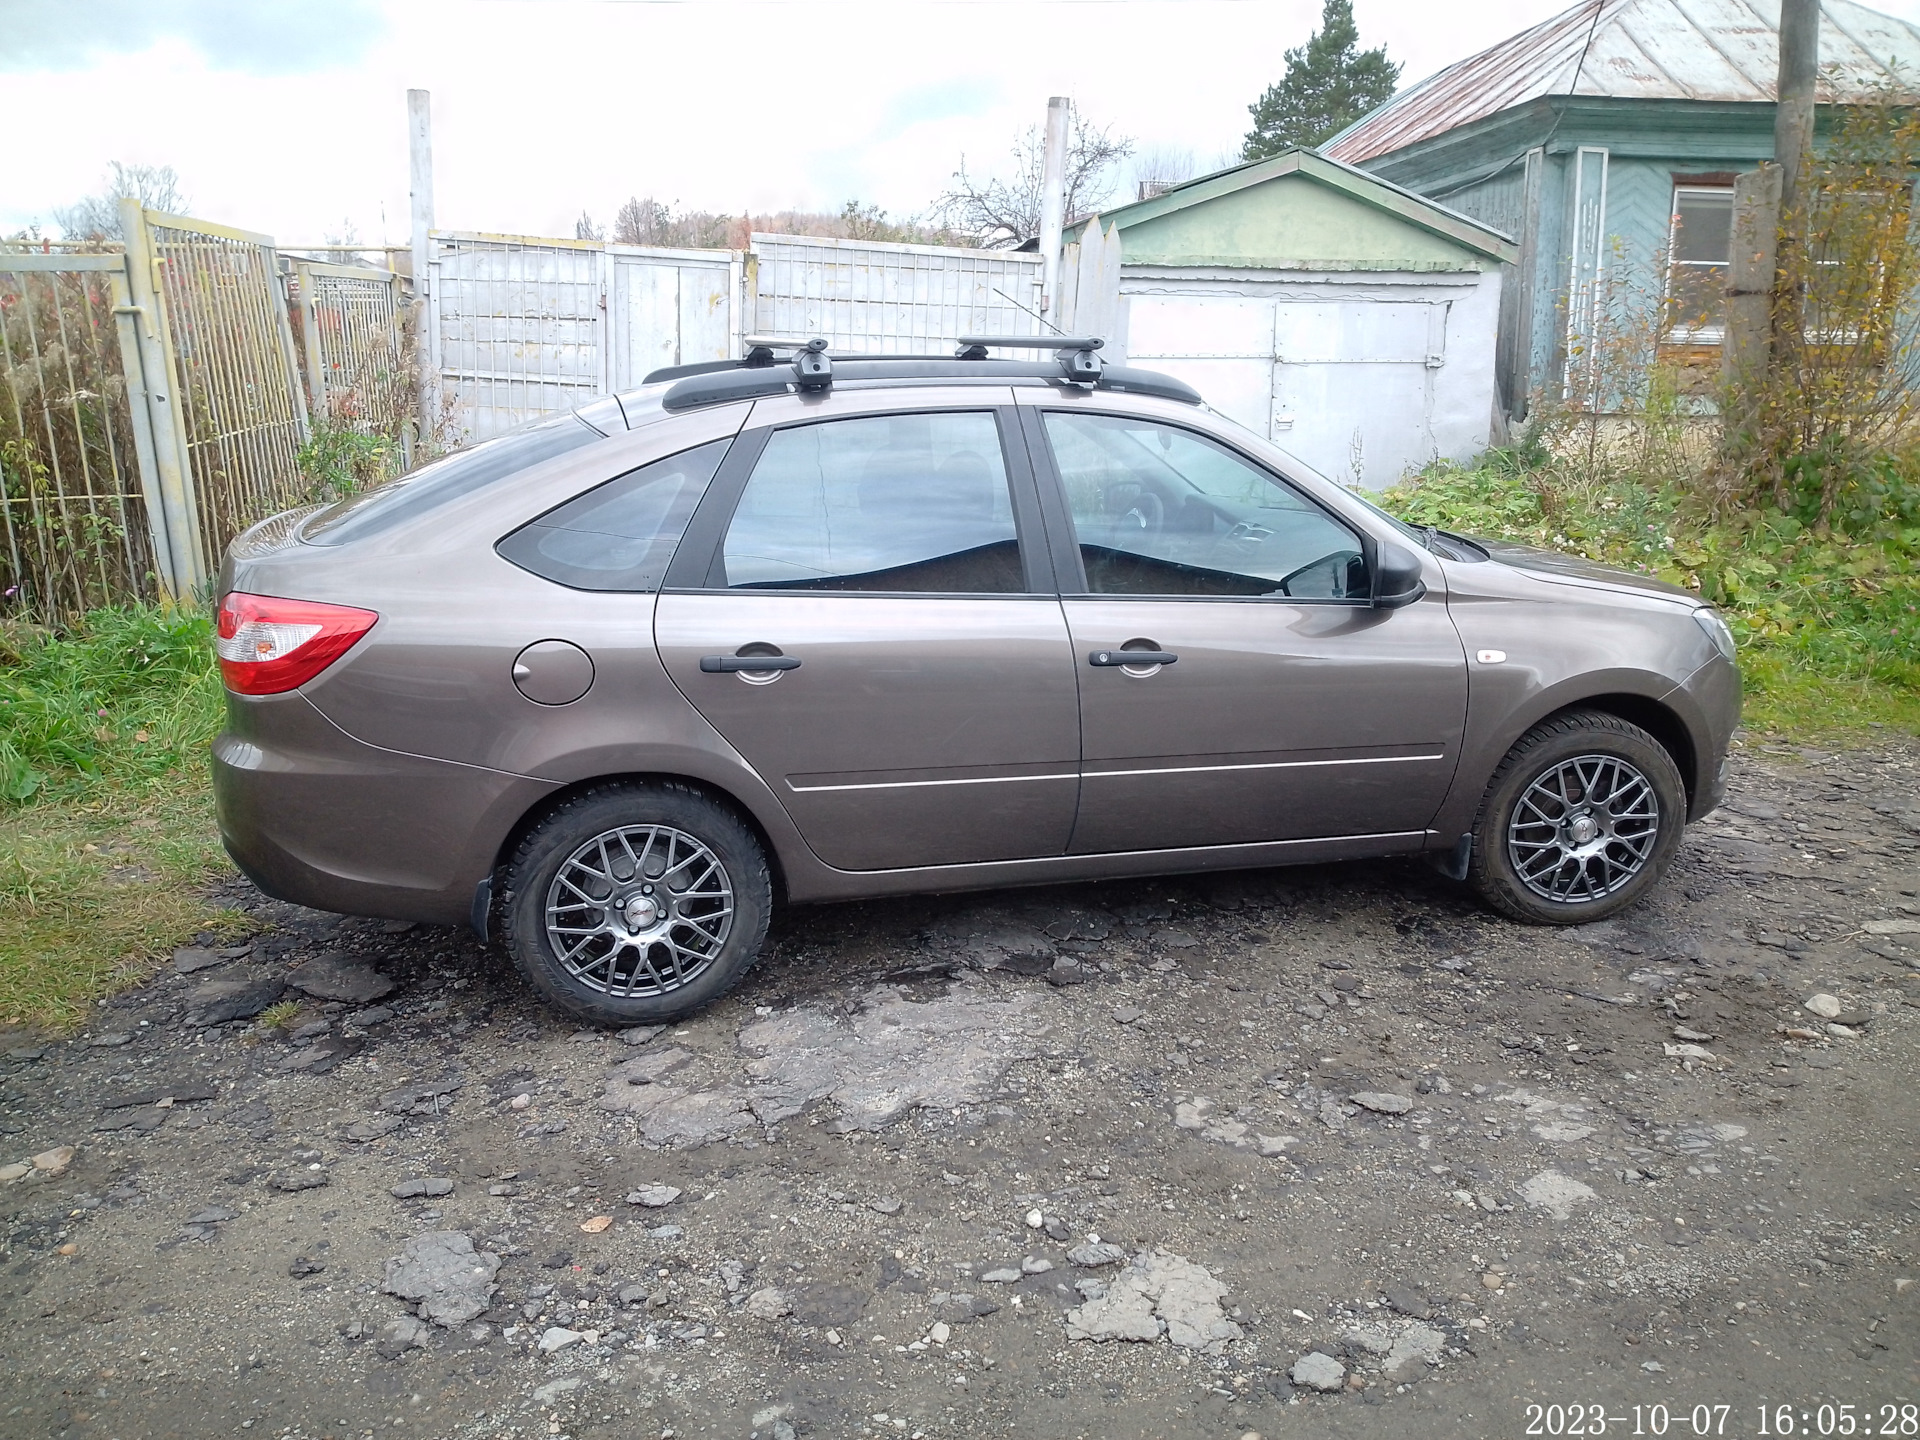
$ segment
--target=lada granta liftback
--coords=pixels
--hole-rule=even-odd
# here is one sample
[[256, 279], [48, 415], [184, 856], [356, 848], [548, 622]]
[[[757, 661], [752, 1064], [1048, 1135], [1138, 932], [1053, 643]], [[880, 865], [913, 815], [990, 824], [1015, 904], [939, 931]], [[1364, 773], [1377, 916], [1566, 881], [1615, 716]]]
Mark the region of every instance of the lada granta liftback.
[[264, 521], [232, 543], [220, 576], [219, 648], [229, 715], [213, 750], [220, 825], [231, 856], [269, 894], [329, 911], [471, 926], [502, 937], [528, 980], [553, 1004], [592, 1023], [629, 1024], [681, 1017], [738, 984], [762, 944], [774, 898], [805, 902], [1424, 852], [1513, 920], [1568, 925], [1610, 916], [1657, 884], [1688, 823], [1719, 803], [1740, 694], [1732, 639], [1719, 614], [1679, 589], [1576, 559], [1407, 527], [1212, 410], [1177, 379], [1102, 361], [1097, 341], [1056, 340], [1028, 359], [1037, 342], [964, 341], [957, 358], [829, 358], [822, 346], [658, 373], [643, 387], [455, 453], [378, 490]]

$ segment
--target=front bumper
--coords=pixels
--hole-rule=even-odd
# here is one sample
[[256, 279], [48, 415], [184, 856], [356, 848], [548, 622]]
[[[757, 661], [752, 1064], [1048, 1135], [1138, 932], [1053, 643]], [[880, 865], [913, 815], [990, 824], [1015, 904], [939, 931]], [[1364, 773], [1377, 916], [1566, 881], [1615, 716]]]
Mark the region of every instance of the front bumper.
[[213, 781], [219, 827], [224, 845], [240, 869], [266, 893], [283, 900], [335, 912], [451, 925], [468, 924], [475, 888], [492, 872], [505, 839], [522, 816], [556, 785], [552, 782], [372, 747], [344, 734], [298, 693], [269, 697], [229, 697], [228, 726], [213, 743]]
[[1688, 725], [1696, 745], [1695, 781], [1688, 822], [1697, 821], [1721, 805], [1726, 793], [1731, 741], [1740, 719], [1742, 704], [1742, 685], [1737, 665], [1715, 654], [1667, 698], [1667, 702], [1687, 712]]

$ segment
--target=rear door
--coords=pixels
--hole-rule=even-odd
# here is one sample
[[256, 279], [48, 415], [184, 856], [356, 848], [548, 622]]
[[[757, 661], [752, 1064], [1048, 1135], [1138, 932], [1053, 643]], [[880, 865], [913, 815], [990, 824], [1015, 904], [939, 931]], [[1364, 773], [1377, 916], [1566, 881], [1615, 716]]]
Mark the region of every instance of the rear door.
[[829, 865], [856, 871], [1052, 856], [1065, 852], [1076, 809], [1079, 724], [1073, 655], [1046, 553], [1030, 472], [1006, 391], [971, 388], [886, 396], [854, 393], [763, 402], [723, 466], [673, 563], [656, 611], [655, 634], [662, 659], [678, 687], [778, 793], [808, 844]]
[[1362, 536], [1279, 477], [1201, 432], [1149, 417], [1050, 408], [1027, 410], [1034, 453], [1057, 474], [1055, 527], [1072, 534], [1083, 574], [1062, 586], [1081, 688], [1083, 783], [1073, 854], [1330, 837], [1419, 833], [1435, 813], [1454, 772], [1466, 705], [1465, 656], [1440, 594], [1392, 611], [1370, 607]]

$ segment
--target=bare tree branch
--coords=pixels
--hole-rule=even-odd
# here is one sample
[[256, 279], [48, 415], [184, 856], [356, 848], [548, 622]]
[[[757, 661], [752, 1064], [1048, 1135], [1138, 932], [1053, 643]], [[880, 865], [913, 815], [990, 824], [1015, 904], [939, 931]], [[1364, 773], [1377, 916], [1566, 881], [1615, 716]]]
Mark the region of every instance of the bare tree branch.
[[99, 239], [120, 237], [118, 203], [121, 198], [136, 198], [144, 207], [169, 213], [182, 213], [189, 203], [180, 188], [178, 176], [171, 166], [153, 166], [112, 161], [100, 192], [84, 197], [70, 206], [54, 209], [54, 219], [67, 239]]
[[[978, 178], [969, 172], [964, 156], [954, 176], [954, 185], [935, 201], [931, 211], [935, 220], [992, 248], [1017, 248], [1038, 235], [1044, 174], [1044, 136], [1040, 126], [1030, 126], [1012, 147], [1014, 166], [1012, 179]], [[1069, 220], [1081, 218], [1105, 203], [1112, 189], [1111, 170], [1134, 152], [1135, 143], [1130, 137], [1112, 135], [1112, 126], [1095, 126], [1074, 106], [1070, 106], [1064, 213]]]

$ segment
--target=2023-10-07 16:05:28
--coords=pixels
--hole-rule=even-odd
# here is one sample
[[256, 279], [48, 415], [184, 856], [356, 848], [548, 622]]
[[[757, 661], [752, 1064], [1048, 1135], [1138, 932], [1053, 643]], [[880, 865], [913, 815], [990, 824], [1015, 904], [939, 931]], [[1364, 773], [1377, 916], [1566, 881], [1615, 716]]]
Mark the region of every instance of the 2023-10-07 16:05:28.
[[[1826, 1437], [1875, 1437], [1920, 1436], [1920, 1403], [1902, 1400], [1868, 1404], [1827, 1402], [1810, 1405], [1760, 1403], [1751, 1411], [1725, 1403], [1699, 1404], [1687, 1407], [1639, 1403], [1613, 1414], [1603, 1403], [1526, 1405], [1526, 1436], [1654, 1436], [1779, 1437], [1803, 1435]], [[1748, 1414], [1756, 1415], [1756, 1423], [1747, 1423]]]

